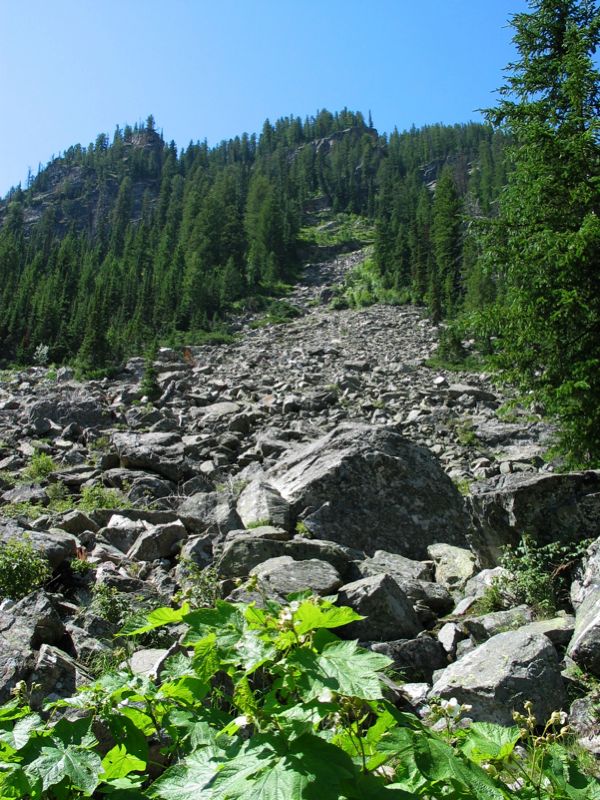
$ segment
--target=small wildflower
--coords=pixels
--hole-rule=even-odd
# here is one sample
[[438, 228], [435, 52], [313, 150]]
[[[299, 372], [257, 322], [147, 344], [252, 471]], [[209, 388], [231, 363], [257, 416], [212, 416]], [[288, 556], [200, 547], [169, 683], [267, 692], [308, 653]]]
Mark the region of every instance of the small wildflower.
[[333, 692], [329, 688], [325, 687], [320, 693], [317, 698], [319, 702], [324, 703], [329, 703], [333, 701], [334, 697]]
[[249, 719], [247, 715], [240, 715], [234, 719], [234, 724], [238, 726], [239, 727], [244, 727], [249, 724]]

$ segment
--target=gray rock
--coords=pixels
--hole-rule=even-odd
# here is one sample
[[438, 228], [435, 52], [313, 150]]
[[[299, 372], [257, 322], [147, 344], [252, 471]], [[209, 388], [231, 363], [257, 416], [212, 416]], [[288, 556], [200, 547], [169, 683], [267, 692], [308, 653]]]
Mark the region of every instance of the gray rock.
[[130, 548], [127, 554], [128, 558], [140, 561], [153, 561], [157, 559], [170, 558], [179, 551], [181, 541], [187, 537], [187, 530], [181, 521], [169, 524], [154, 526], [142, 533]]
[[127, 664], [134, 674], [156, 678], [163, 666], [166, 659], [170, 653], [169, 649], [163, 648], [148, 648], [135, 651], [128, 660]]
[[533, 712], [540, 724], [544, 723], [554, 710], [560, 709], [566, 701], [558, 657], [552, 644], [546, 637], [517, 630], [498, 634], [470, 652], [444, 670], [431, 689], [430, 695], [447, 699], [455, 696], [459, 702], [472, 705], [469, 715], [474, 721], [489, 721], [504, 725], [513, 725], [512, 710], [522, 711], [524, 702], [529, 699], [533, 704]]
[[343, 585], [338, 594], [338, 604], [349, 606], [366, 618], [361, 621], [355, 621], [339, 631], [344, 637], [372, 641], [387, 641], [403, 638], [412, 638], [419, 633], [421, 626], [409, 599], [391, 576], [383, 574], [362, 579]]
[[509, 573], [504, 567], [496, 567], [492, 569], [486, 569], [479, 572], [467, 581], [464, 588], [464, 593], [466, 597], [471, 597], [478, 598], [482, 597], [485, 593], [496, 581], [505, 579], [509, 577]]
[[51, 645], [43, 644], [39, 651], [34, 670], [30, 677], [30, 683], [37, 685], [31, 695], [31, 706], [39, 709], [44, 702], [73, 696], [79, 687], [90, 678], [80, 671], [76, 662], [63, 651]]
[[359, 568], [362, 575], [366, 577], [370, 575], [379, 574], [386, 572], [397, 580], [401, 579], [431, 581], [433, 577], [430, 564], [425, 563], [421, 561], [416, 561], [395, 553], [390, 553], [383, 550], [376, 550], [372, 557], [366, 558], [359, 564]]
[[569, 726], [576, 737], [579, 745], [596, 756], [600, 756], [600, 727], [598, 724], [598, 697], [587, 696], [575, 700], [571, 706], [569, 714]]
[[73, 422], [83, 428], [109, 427], [113, 421], [112, 413], [105, 408], [94, 398], [71, 394], [71, 396], [49, 398], [35, 402], [29, 410], [29, 422], [37, 428], [43, 425], [44, 421], [49, 420], [63, 427]]
[[116, 449], [119, 457], [121, 466], [128, 469], [139, 469], [155, 473], [162, 476], [168, 480], [177, 482], [182, 480], [188, 476], [189, 469], [184, 462], [184, 446], [180, 436], [174, 432], [136, 433], [124, 432], [112, 434], [112, 443]]
[[290, 510], [289, 503], [281, 496], [277, 490], [264, 481], [255, 480], [245, 487], [238, 499], [236, 507], [237, 512], [245, 528], [259, 522], [288, 530], [290, 526]]
[[567, 646], [573, 635], [575, 628], [575, 618], [567, 614], [562, 614], [553, 618], [541, 620], [536, 620], [525, 625], [521, 629], [522, 631], [535, 634], [543, 634], [551, 641], [554, 646], [561, 649]]
[[215, 537], [221, 537], [230, 531], [243, 528], [243, 524], [235, 509], [233, 497], [227, 493], [217, 492], [199, 493], [185, 499], [179, 506], [177, 512], [179, 517], [190, 533], [200, 534], [208, 533]]
[[253, 568], [250, 574], [256, 576], [262, 589], [269, 594], [284, 598], [289, 594], [306, 589], [310, 590], [319, 595], [326, 595], [333, 594], [342, 584], [342, 580], [337, 570], [328, 562], [317, 559], [308, 559], [301, 561], [295, 561], [291, 556], [280, 556], [269, 560]]
[[120, 514], [115, 514], [110, 517], [107, 525], [98, 531], [98, 537], [102, 539], [112, 546], [125, 553], [126, 553], [140, 535], [150, 527], [148, 523], [146, 523], [142, 520], [133, 520]]
[[434, 670], [447, 667], [448, 661], [447, 654], [440, 642], [430, 636], [425, 635], [412, 639], [407, 639], [378, 643], [371, 643], [370, 648], [374, 651], [386, 655], [393, 660], [393, 668], [400, 673], [402, 680], [413, 682], [426, 681], [430, 682]]
[[16, 525], [11, 521], [4, 522], [0, 519], [0, 542], [7, 542], [15, 538], [21, 541], [25, 539], [48, 560], [53, 570], [65, 561], [75, 557], [79, 543], [76, 537], [62, 530], [53, 528], [49, 531], [25, 530]]
[[[469, 636], [475, 644], [480, 644], [496, 634], [521, 628], [534, 620], [534, 614], [526, 604], [509, 609], [474, 617], [468, 617], [461, 621], [460, 626], [463, 632]], [[537, 633], [545, 633], [542, 629]]]
[[576, 622], [573, 636], [566, 652], [576, 664], [585, 671], [588, 671], [600, 678], [600, 586], [594, 586], [586, 593], [583, 601], [576, 610]]
[[345, 580], [351, 570], [350, 556], [344, 548], [332, 542], [318, 540], [294, 539], [287, 541], [277, 540], [254, 536], [246, 536], [235, 539], [226, 545], [217, 565], [220, 574], [224, 577], [244, 577], [250, 574], [253, 568], [269, 559], [287, 555], [298, 561], [314, 558], [325, 561], [333, 566]]
[[526, 531], [540, 544], [597, 536], [600, 529], [600, 470], [562, 474], [515, 474], [507, 475], [485, 482], [477, 482], [472, 485], [469, 501], [475, 528], [471, 544], [481, 561], [487, 565], [498, 564], [503, 546], [518, 544], [522, 531]]
[[77, 536], [87, 531], [98, 532], [98, 526], [88, 515], [81, 511], [77, 510], [72, 510], [61, 515], [60, 520], [57, 526], [67, 532]]
[[442, 543], [438, 543], [428, 546], [428, 554], [435, 564], [435, 581], [442, 585], [450, 592], [460, 592], [464, 589], [466, 582], [476, 573], [476, 559], [474, 554], [469, 550]]
[[314, 535], [359, 548], [370, 554], [382, 549], [416, 559], [426, 558], [426, 546], [437, 541], [445, 541], [464, 547], [467, 524], [460, 495], [429, 452], [389, 429], [347, 423], [334, 428], [329, 434], [281, 459], [267, 475], [267, 479], [292, 506], [293, 513], [297, 515], [309, 508], [314, 510], [303, 521]]

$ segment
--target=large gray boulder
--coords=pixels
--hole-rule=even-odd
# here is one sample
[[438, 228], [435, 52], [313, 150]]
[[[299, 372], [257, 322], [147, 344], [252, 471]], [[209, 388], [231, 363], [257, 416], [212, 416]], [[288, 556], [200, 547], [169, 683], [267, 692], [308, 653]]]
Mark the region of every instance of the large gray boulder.
[[245, 487], [237, 501], [236, 510], [244, 526], [248, 527], [260, 524], [266, 524], [288, 529], [290, 525], [290, 511], [288, 502], [282, 498], [278, 491], [267, 483], [258, 479], [253, 481]]
[[465, 547], [468, 521], [464, 513], [462, 498], [431, 453], [390, 429], [361, 424], [347, 423], [338, 426], [321, 438], [292, 452], [277, 463], [266, 475], [267, 480], [291, 504], [293, 516], [302, 514], [305, 525], [316, 537], [335, 541], [362, 550], [371, 555], [380, 549], [415, 559], [427, 558], [427, 545], [442, 541]]
[[576, 620], [574, 633], [568, 647], [567, 653], [582, 669], [600, 678], [600, 586], [595, 586], [585, 596], [583, 601], [576, 610]]
[[208, 533], [217, 538], [225, 536], [228, 532], [243, 528], [243, 524], [235, 508], [232, 496], [225, 492], [199, 492], [183, 500], [178, 509], [178, 516], [190, 533], [199, 534]]
[[503, 475], [489, 481], [472, 484], [469, 502], [475, 530], [471, 543], [482, 564], [488, 566], [498, 564], [505, 545], [517, 545], [524, 530], [540, 544], [596, 537], [600, 534], [600, 470], [562, 474], [539, 474], [523, 473]]
[[153, 432], [143, 433], [119, 432], [112, 435], [112, 443], [118, 454], [121, 467], [136, 470], [142, 470], [155, 473], [169, 480], [177, 482], [188, 476], [189, 470], [184, 461], [184, 445], [180, 436], [174, 432]]
[[257, 577], [261, 589], [270, 595], [283, 598], [294, 592], [308, 589], [319, 595], [327, 595], [332, 594], [343, 584], [337, 569], [327, 562], [319, 559], [307, 559], [299, 562], [288, 556], [281, 556], [268, 560], [252, 569], [250, 574]]
[[79, 394], [73, 394], [69, 396], [57, 397], [50, 397], [35, 402], [29, 409], [29, 422], [42, 433], [48, 420], [61, 426], [65, 426], [73, 422], [83, 428], [109, 427], [114, 422], [112, 412], [103, 406], [95, 397]]
[[556, 650], [546, 636], [525, 631], [517, 630], [497, 634], [445, 669], [431, 688], [430, 696], [445, 699], [455, 698], [461, 703], [473, 705], [468, 716], [477, 721], [487, 721], [507, 725], [513, 725], [512, 710], [523, 711], [524, 702], [528, 700], [533, 703], [533, 712], [540, 724], [544, 723], [554, 710], [560, 709], [565, 701], [565, 692], [561, 676], [560, 665]]
[[422, 628], [410, 600], [391, 576], [383, 574], [361, 579], [342, 586], [338, 594], [338, 604], [349, 606], [366, 618], [362, 620], [354, 622], [341, 629], [341, 635], [351, 638], [373, 641], [386, 641], [415, 637]]
[[268, 560], [282, 556], [288, 556], [297, 561], [316, 559], [330, 563], [343, 578], [347, 579], [353, 567], [349, 555], [344, 548], [333, 542], [300, 538], [289, 540], [274, 539], [257, 535], [237, 536], [227, 543], [217, 563], [218, 573], [224, 577], [247, 577], [256, 566]]

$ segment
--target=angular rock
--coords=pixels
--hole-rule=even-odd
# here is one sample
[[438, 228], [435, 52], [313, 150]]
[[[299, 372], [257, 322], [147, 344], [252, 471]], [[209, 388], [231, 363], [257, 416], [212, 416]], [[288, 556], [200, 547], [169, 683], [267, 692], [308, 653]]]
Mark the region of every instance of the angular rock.
[[178, 482], [188, 476], [189, 469], [184, 462], [184, 446], [180, 436], [173, 432], [141, 433], [124, 432], [112, 434], [112, 442], [117, 451], [122, 467], [130, 469], [139, 469], [155, 473], [162, 476], [168, 480]]
[[319, 595], [328, 595], [334, 593], [342, 584], [342, 580], [337, 570], [328, 562], [317, 559], [309, 559], [301, 561], [295, 561], [291, 556], [282, 556], [269, 559], [253, 568], [250, 574], [256, 576], [261, 587], [269, 594], [284, 598], [289, 594], [306, 589], [310, 590]]
[[582, 669], [600, 678], [600, 586], [594, 586], [586, 593], [583, 601], [576, 610], [576, 621], [574, 633], [567, 650], [567, 654]]
[[393, 668], [400, 673], [402, 679], [413, 682], [426, 681], [431, 682], [433, 671], [447, 667], [448, 661], [447, 654], [440, 642], [428, 635], [423, 635], [413, 639], [404, 639], [379, 643], [372, 643], [370, 647], [373, 651], [384, 654], [393, 659]]
[[428, 545], [441, 540], [464, 547], [467, 522], [459, 493], [429, 451], [414, 444], [391, 429], [348, 423], [338, 426], [325, 436], [291, 453], [267, 473], [267, 479], [291, 505], [293, 513], [297, 515], [309, 508], [311, 513], [303, 516], [305, 524], [314, 535], [360, 549], [372, 555], [379, 548], [415, 559], [426, 558]]
[[519, 544], [521, 533], [525, 530], [541, 545], [556, 541], [572, 541], [597, 536], [600, 529], [600, 470], [561, 474], [510, 474], [485, 482], [472, 483], [469, 502], [475, 528], [471, 544], [482, 563], [492, 566], [499, 563], [503, 546]]
[[238, 499], [236, 507], [237, 512], [245, 527], [252, 526], [259, 522], [288, 530], [290, 526], [290, 510], [289, 503], [280, 495], [278, 491], [264, 481], [255, 480], [245, 487]]
[[534, 620], [534, 613], [526, 604], [517, 607], [474, 617], [468, 617], [461, 621], [460, 626], [461, 630], [471, 638], [475, 644], [479, 644], [499, 633], [521, 628]]
[[365, 576], [386, 572], [397, 580], [402, 579], [428, 581], [432, 581], [432, 573], [430, 565], [422, 562], [409, 559], [395, 553], [387, 552], [383, 550], [376, 550], [372, 557], [366, 558], [361, 562], [359, 566], [361, 573]]
[[558, 656], [552, 644], [546, 637], [517, 630], [497, 634], [446, 668], [433, 685], [430, 695], [447, 699], [455, 696], [459, 702], [472, 705], [469, 715], [474, 721], [488, 721], [508, 726], [513, 724], [512, 710], [522, 711], [524, 702], [529, 699], [533, 704], [533, 712], [540, 724], [544, 723], [554, 710], [558, 710], [564, 705], [565, 695]]
[[190, 533], [200, 534], [207, 533], [215, 537], [222, 537], [230, 531], [243, 528], [243, 524], [234, 506], [234, 502], [230, 494], [218, 492], [198, 493], [185, 499], [179, 506], [177, 512], [179, 517]]
[[325, 561], [333, 566], [344, 579], [350, 574], [351, 568], [350, 556], [344, 548], [332, 542], [316, 540], [300, 539], [295, 539], [287, 541], [277, 540], [254, 536], [248, 536], [235, 539], [226, 545], [217, 564], [219, 573], [224, 577], [244, 577], [250, 574], [253, 568], [269, 559], [287, 555], [298, 561], [314, 558]]
[[29, 422], [37, 428], [46, 420], [50, 420], [62, 427], [75, 423], [83, 428], [109, 427], [113, 421], [112, 413], [104, 407], [94, 397], [83, 397], [75, 395], [64, 398], [58, 397], [41, 400], [34, 403], [29, 410]]
[[420, 632], [421, 626], [409, 599], [391, 576], [383, 574], [365, 578], [346, 584], [338, 592], [338, 604], [349, 606], [366, 618], [364, 620], [353, 622], [339, 631], [344, 637], [372, 641], [388, 641], [403, 638], [412, 638]]
[[128, 558], [140, 561], [152, 561], [163, 558], [170, 558], [179, 551], [181, 541], [187, 537], [187, 531], [182, 522], [176, 522], [171, 524], [154, 526], [142, 533], [128, 551]]
[[442, 585], [450, 592], [462, 592], [467, 581], [477, 572], [475, 555], [469, 550], [442, 543], [438, 543], [428, 546], [428, 554], [435, 564], [435, 581]]

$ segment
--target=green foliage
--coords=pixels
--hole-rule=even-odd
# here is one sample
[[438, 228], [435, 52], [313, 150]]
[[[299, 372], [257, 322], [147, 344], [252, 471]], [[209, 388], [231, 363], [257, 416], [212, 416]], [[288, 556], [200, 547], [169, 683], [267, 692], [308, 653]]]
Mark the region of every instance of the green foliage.
[[22, 473], [25, 479], [32, 481], [39, 481], [44, 479], [58, 468], [51, 456], [43, 452], [38, 452], [33, 455], [29, 464]]
[[[355, 612], [304, 592], [284, 607], [270, 601], [265, 609], [219, 601], [213, 609], [163, 608], [148, 613], [139, 627], [129, 626], [121, 635], [140, 636], [172, 624], [185, 627], [184, 650], [168, 658], [159, 681], [116, 670], [83, 687], [76, 696], [47, 705], [47, 711], [77, 710], [76, 719], [60, 720], [52, 712], [43, 719], [28, 707], [25, 685], [17, 687], [17, 698], [0, 709], [0, 797], [74, 800], [82, 796], [112, 796], [125, 800], [312, 800], [378, 800], [382, 798], [437, 797], [501, 800], [524, 797], [540, 800], [598, 800], [597, 784], [580, 770], [564, 745], [560, 713], [548, 720], [541, 736], [534, 736], [535, 724], [527, 703], [514, 728], [476, 722], [465, 728], [456, 725], [463, 708], [453, 700], [439, 702], [432, 710], [445, 720], [445, 729], [436, 734], [414, 716], [400, 712], [383, 697], [380, 673], [388, 668], [390, 659], [337, 638], [332, 630], [358, 618]], [[117, 743], [106, 753], [93, 734], [97, 719]], [[161, 760], [152, 755], [154, 743], [160, 746]]]
[[18, 538], [12, 538], [5, 542], [0, 542], [0, 598], [8, 597], [14, 600], [18, 600], [44, 585], [49, 579], [52, 573], [48, 561], [33, 545], [27, 537]]
[[531, 536], [524, 535], [516, 548], [507, 548], [502, 559], [502, 566], [506, 568], [511, 575], [504, 580], [500, 579], [498, 589], [511, 604], [525, 603], [531, 606], [539, 616], [551, 616], [560, 608], [569, 607], [569, 588], [576, 569], [592, 540], [582, 540], [568, 543], [554, 542], [544, 545], [537, 545]]
[[221, 595], [218, 570], [213, 566], [201, 567], [191, 559], [180, 559], [181, 574], [179, 580], [183, 587], [177, 594], [176, 598], [179, 603], [187, 602], [193, 607], [209, 607], [214, 605]]
[[600, 121], [598, 102], [600, 76], [594, 54], [600, 41], [600, 9], [592, 0], [531, 0], [529, 12], [516, 14], [512, 21], [519, 58], [510, 66], [506, 84], [499, 90], [500, 103], [487, 113], [490, 123], [511, 135], [510, 157], [512, 165], [508, 185], [501, 197], [498, 216], [490, 221], [482, 245], [482, 268], [500, 288], [491, 316], [500, 339], [496, 343], [497, 357], [507, 376], [535, 393], [550, 413], [558, 415], [562, 424], [562, 446], [572, 465], [600, 465], [600, 274], [597, 268], [600, 255], [600, 219], [598, 202], [600, 174]]
[[144, 371], [140, 385], [140, 392], [142, 396], [146, 396], [151, 401], [157, 399], [161, 393], [161, 389], [158, 383], [157, 377], [158, 373], [154, 364], [158, 350], [157, 344], [153, 343], [147, 350], [145, 354]]
[[132, 508], [132, 503], [121, 493], [115, 489], [106, 488], [98, 484], [93, 486], [83, 486], [81, 492], [81, 498], [77, 505], [80, 510], [89, 512], [100, 509]]

